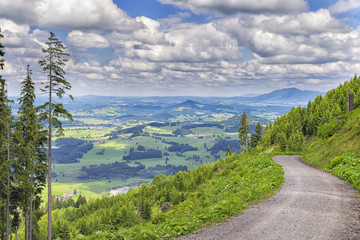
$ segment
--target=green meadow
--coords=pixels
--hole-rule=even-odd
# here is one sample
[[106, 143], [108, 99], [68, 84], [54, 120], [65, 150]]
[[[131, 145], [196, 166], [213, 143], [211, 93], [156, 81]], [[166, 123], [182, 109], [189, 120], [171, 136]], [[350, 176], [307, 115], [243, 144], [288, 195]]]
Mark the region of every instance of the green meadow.
[[[224, 130], [217, 127], [200, 127], [191, 129], [191, 134], [180, 136], [176, 136], [172, 133], [181, 126], [178, 125], [174, 126], [164, 126], [160, 127], [150, 126], [145, 127], [141, 136], [130, 138], [132, 134], [120, 134], [115, 138], [111, 139], [106, 135], [117, 129], [124, 129], [147, 123], [143, 121], [133, 124], [128, 122], [120, 123], [117, 121], [104, 120], [95, 116], [104, 116], [105, 112], [97, 111], [91, 118], [77, 115], [74, 120], [76, 120], [74, 124], [66, 124], [64, 133], [66, 138], [75, 138], [93, 142], [93, 149], [84, 154], [77, 163], [65, 164], [53, 164], [53, 172], [57, 174], [53, 181], [53, 195], [59, 195], [76, 190], [86, 197], [94, 198], [98, 198], [105, 195], [112, 188], [127, 186], [135, 186], [145, 182], [149, 182], [152, 180], [139, 177], [124, 180], [120, 179], [108, 179], [101, 181], [80, 181], [78, 177], [82, 174], [81, 170], [83, 166], [107, 164], [118, 162], [124, 162], [123, 156], [130, 153], [130, 148], [138, 149], [136, 148], [141, 145], [148, 149], [160, 150], [163, 154], [163, 158], [154, 158], [137, 160], [128, 162], [129, 166], [137, 166], [134, 162], [141, 162], [146, 168], [153, 167], [157, 165], [165, 165], [165, 161], [169, 164], [176, 166], [184, 165], [191, 169], [204, 163], [215, 161], [218, 156], [225, 157], [225, 151], [218, 152], [217, 156], [213, 156], [207, 149], [211, 148], [219, 139], [233, 140], [238, 139], [237, 133], [226, 133]], [[197, 151], [190, 151], [184, 152], [180, 155], [176, 152], [169, 152], [167, 147], [172, 146], [165, 142], [175, 142], [179, 144], [188, 144], [198, 149]], [[231, 114], [214, 114], [209, 117], [210, 119], [220, 121], [232, 116]], [[189, 116], [181, 116], [176, 119], [178, 121], [189, 120]], [[115, 114], [115, 110], [111, 110], [110, 112], [106, 111], [106, 116]], [[198, 157], [201, 161], [196, 161], [194, 156]], [[102, 155], [98, 154], [103, 151]]]

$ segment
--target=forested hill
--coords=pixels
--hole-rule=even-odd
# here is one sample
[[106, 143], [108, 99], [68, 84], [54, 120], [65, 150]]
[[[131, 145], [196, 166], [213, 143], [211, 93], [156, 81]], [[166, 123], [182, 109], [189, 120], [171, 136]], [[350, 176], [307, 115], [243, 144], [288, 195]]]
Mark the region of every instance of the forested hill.
[[[303, 151], [302, 155], [303, 159], [353, 184], [353, 186], [360, 190], [360, 128], [360, 78], [355, 75], [355, 77], [341, 85], [337, 88], [330, 91], [324, 97], [318, 96], [313, 102], [309, 102], [307, 106], [294, 108], [288, 113], [276, 119], [274, 123], [267, 126], [265, 135], [263, 141], [263, 145], [269, 147], [274, 145], [277, 150], [286, 151]], [[348, 113], [348, 95], [349, 93], [354, 95], [354, 110]]]

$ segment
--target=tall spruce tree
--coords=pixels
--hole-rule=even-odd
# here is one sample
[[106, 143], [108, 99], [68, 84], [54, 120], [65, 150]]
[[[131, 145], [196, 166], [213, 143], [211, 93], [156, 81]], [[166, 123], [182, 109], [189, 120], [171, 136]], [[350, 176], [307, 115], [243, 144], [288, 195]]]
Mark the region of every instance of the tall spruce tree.
[[[3, 234], [5, 230], [5, 239], [9, 240], [10, 230], [10, 128], [9, 124], [10, 124], [11, 111], [8, 105], [9, 101], [7, 97], [6, 82], [0, 74], [0, 143], [0, 173], [1, 178], [0, 183], [1, 188], [0, 192], [1, 196], [0, 202], [0, 206], [3, 218], [0, 221], [0, 223], [6, 223], [0, 225], [5, 227], [5, 229], [0, 229]], [[0, 41], [0, 70], [3, 70], [4, 65], [4, 61], [3, 57], [6, 52], [3, 51], [4, 47]], [[1, 28], [0, 31], [0, 39], [4, 37], [1, 33]]]
[[51, 153], [52, 129], [57, 128], [57, 134], [61, 136], [63, 130], [62, 125], [58, 118], [59, 117], [64, 117], [72, 120], [71, 114], [65, 109], [61, 103], [55, 103], [52, 95], [54, 95], [61, 99], [64, 95], [68, 95], [73, 100], [72, 96], [66, 93], [71, 89], [71, 85], [65, 78], [65, 72], [63, 68], [66, 62], [69, 54], [65, 52], [66, 48], [60, 40], [56, 38], [54, 33], [50, 32], [50, 36], [45, 48], [41, 50], [45, 54], [45, 58], [39, 62], [43, 70], [43, 72], [47, 74], [47, 81], [43, 83], [46, 86], [40, 90], [47, 93], [49, 97], [47, 102], [39, 108], [44, 110], [42, 117], [42, 119], [47, 121], [48, 125], [48, 239], [51, 240], [51, 224], [52, 220], [51, 215], [51, 172], [51, 157], [52, 157]]
[[262, 129], [262, 125], [261, 124], [259, 120], [255, 128], [255, 133], [251, 135], [251, 147], [255, 148], [258, 144], [259, 142], [262, 138], [263, 133]]
[[238, 128], [239, 140], [241, 146], [243, 146], [243, 153], [245, 156], [245, 152], [247, 147], [247, 142], [248, 136], [250, 129], [249, 120], [247, 115], [245, 111], [243, 111], [243, 113], [241, 116], [240, 123]]
[[21, 186], [22, 204], [22, 208], [25, 215], [25, 225], [28, 230], [25, 239], [27, 240], [31, 240], [33, 235], [33, 228], [34, 196], [40, 194], [46, 183], [46, 170], [47, 166], [46, 162], [46, 158], [44, 159], [45, 152], [46, 136], [47, 131], [42, 130], [42, 126], [40, 122], [39, 117], [34, 104], [35, 100], [35, 85], [31, 78], [31, 72], [29, 64], [27, 67], [27, 77], [21, 82], [22, 86], [21, 95], [19, 99], [20, 106], [18, 112], [18, 117], [15, 124], [14, 136], [17, 149], [16, 153], [17, 161], [16, 168], [19, 184], [17, 185]]

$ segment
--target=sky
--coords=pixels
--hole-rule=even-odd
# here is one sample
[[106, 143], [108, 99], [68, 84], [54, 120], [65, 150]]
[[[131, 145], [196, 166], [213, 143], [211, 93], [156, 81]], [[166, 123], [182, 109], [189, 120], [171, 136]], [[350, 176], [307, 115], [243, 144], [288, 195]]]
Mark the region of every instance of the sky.
[[41, 51], [51, 31], [64, 43], [70, 56], [65, 67], [66, 78], [72, 85], [71, 93], [75, 96], [86, 95], [130, 96], [236, 96], [266, 93], [278, 89], [294, 87], [304, 90], [315, 90], [323, 92], [336, 87], [360, 72], [360, 0], [155, 0], [0, 0], [0, 27], [5, 38], [0, 40], [5, 46], [5, 67], [0, 73], [8, 82], [9, 95], [19, 95], [21, 82], [25, 77], [27, 63], [33, 71], [32, 78], [39, 88], [47, 76], [41, 72], [38, 62], [44, 57]]

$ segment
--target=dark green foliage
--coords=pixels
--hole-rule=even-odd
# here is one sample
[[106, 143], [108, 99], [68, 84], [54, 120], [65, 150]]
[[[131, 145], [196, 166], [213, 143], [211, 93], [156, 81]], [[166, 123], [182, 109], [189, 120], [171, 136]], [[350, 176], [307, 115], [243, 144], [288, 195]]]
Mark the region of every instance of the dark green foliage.
[[255, 148], [258, 144], [262, 138], [263, 135], [262, 126], [260, 122], [260, 120], [257, 124], [255, 129], [255, 133], [251, 135], [251, 147]]
[[78, 208], [81, 206], [83, 206], [87, 203], [86, 198], [81, 195], [80, 195], [78, 199], [75, 204], [75, 207]]
[[83, 166], [81, 170], [84, 174], [78, 177], [80, 179], [107, 179], [116, 178], [125, 179], [131, 177], [135, 177], [137, 176], [139, 171], [145, 169], [144, 165], [140, 164], [136, 167], [131, 167], [127, 165], [129, 164], [122, 162], [115, 162], [110, 164], [92, 165], [88, 166], [90, 167]]
[[179, 128], [172, 132], [175, 136], [183, 136], [187, 135], [192, 134], [192, 131], [190, 129], [186, 128]]
[[52, 227], [53, 227], [52, 232], [52, 239], [70, 240], [72, 239], [70, 232], [70, 223], [66, 221], [60, 219], [56, 221], [55, 221]]
[[53, 149], [52, 152], [52, 157], [53, 163], [59, 163], [66, 164], [79, 162], [78, 158], [82, 158], [84, 154], [93, 148], [93, 143], [73, 138], [60, 138], [55, 141], [57, 148]]
[[280, 117], [275, 120], [274, 124], [267, 125], [265, 131], [265, 135], [262, 143], [266, 146], [278, 145], [277, 146], [280, 151], [300, 151], [304, 137], [303, 133], [306, 116], [306, 109], [300, 106], [296, 108], [292, 108], [290, 112]]
[[[27, 69], [27, 76], [22, 83], [21, 97], [18, 99], [20, 104], [18, 111], [18, 117], [15, 122], [13, 135], [14, 147], [14, 153], [13, 155], [16, 160], [14, 166], [14, 173], [16, 176], [15, 183], [18, 187], [17, 191], [19, 192], [21, 200], [20, 207], [24, 214], [29, 212], [29, 218], [34, 219], [34, 212], [38, 210], [39, 207], [40, 195], [46, 184], [47, 165], [45, 148], [47, 132], [43, 130], [43, 126], [40, 122], [40, 120], [34, 104], [35, 100], [35, 88], [34, 83], [31, 78], [31, 71], [28, 64]], [[34, 227], [34, 221], [29, 221], [30, 235]]]
[[[0, 74], [0, 187], [0, 233], [3, 237], [9, 229], [9, 211], [6, 210], [9, 205], [10, 189], [9, 185], [10, 171], [10, 162], [7, 155], [8, 144], [9, 144], [8, 134], [10, 130], [9, 125], [11, 114], [10, 108], [8, 106], [8, 102], [6, 88], [6, 82]], [[2, 57], [5, 55], [3, 50], [4, 46], [0, 43], [0, 70], [2, 70], [4, 65], [4, 61]], [[0, 30], [0, 39], [3, 37]]]
[[234, 152], [240, 152], [240, 148], [239, 141], [235, 140], [224, 140], [222, 139], [217, 142], [209, 149], [206, 151], [210, 151], [212, 155], [214, 155], [218, 153], [220, 151], [226, 151], [228, 145], [232, 150]]
[[137, 150], [140, 151], [144, 151], [147, 149], [142, 145], [138, 145]]
[[123, 160], [137, 160], [153, 158], [162, 158], [162, 152], [159, 150], [155, 150], [151, 149], [144, 151], [139, 152], [135, 151], [132, 149], [130, 149], [130, 153], [128, 155], [124, 155], [123, 158]]
[[188, 167], [183, 165], [177, 166], [170, 164], [166, 164], [165, 166], [161, 165], [157, 165], [153, 167], [150, 167], [145, 170], [143, 170], [137, 174], [140, 176], [144, 178], [152, 179], [153, 178], [160, 173], [165, 175], [168, 176], [171, 174], [175, 174], [178, 172], [183, 171], [187, 171], [188, 169]]
[[195, 147], [191, 146], [188, 144], [182, 144], [176, 143], [172, 143], [172, 146], [168, 147], [168, 151], [171, 152], [179, 152], [183, 153], [189, 151], [195, 151], [199, 150]]
[[245, 111], [244, 111], [241, 117], [238, 129], [239, 138], [240, 146], [243, 146], [243, 148], [242, 148], [245, 154], [247, 143], [248, 135], [250, 131], [250, 127], [248, 117]]
[[228, 144], [226, 154], [227, 158], [229, 155], [230, 157], [232, 153], [229, 145]]

